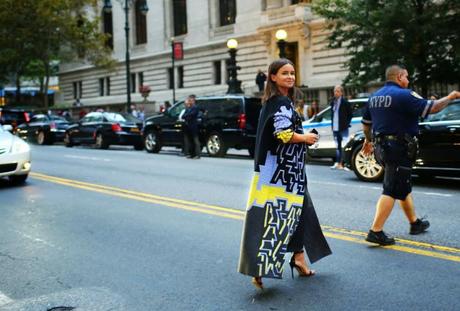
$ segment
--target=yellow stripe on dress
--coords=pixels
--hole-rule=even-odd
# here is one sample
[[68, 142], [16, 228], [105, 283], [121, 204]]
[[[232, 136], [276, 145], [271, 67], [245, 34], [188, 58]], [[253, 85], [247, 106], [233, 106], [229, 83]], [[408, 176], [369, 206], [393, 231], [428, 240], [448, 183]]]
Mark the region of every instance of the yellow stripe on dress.
[[255, 173], [253, 177], [252, 183], [250, 189], [247, 205], [247, 210], [251, 209], [253, 206], [264, 207], [267, 202], [276, 202], [276, 198], [282, 198], [287, 200], [287, 206], [290, 208], [294, 204], [300, 206], [302, 206], [304, 198], [303, 195], [292, 193], [286, 192], [285, 188], [280, 186], [260, 185], [260, 189], [258, 189], [259, 179], [259, 173]]
[[275, 133], [277, 139], [281, 140], [284, 143], [288, 143], [291, 139], [294, 134], [293, 130], [291, 129], [286, 129], [288, 130], [281, 131], [277, 133]]

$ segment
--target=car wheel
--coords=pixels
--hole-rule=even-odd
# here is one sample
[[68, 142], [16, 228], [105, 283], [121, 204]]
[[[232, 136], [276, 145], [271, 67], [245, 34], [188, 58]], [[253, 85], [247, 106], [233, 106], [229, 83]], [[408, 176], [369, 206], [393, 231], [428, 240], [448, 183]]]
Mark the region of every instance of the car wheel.
[[44, 145], [46, 142], [46, 136], [44, 132], [43, 131], [39, 131], [36, 138], [37, 144], [42, 145]]
[[25, 175], [13, 175], [9, 176], [9, 179], [11, 183], [15, 185], [19, 185], [24, 183], [28, 177], [28, 174], [23, 174]]
[[352, 156], [352, 167], [355, 174], [360, 180], [372, 182], [370, 181], [377, 181], [383, 179], [384, 170], [382, 166], [378, 164], [373, 154], [368, 157], [364, 156], [361, 151], [362, 145], [358, 145], [354, 150]]
[[212, 157], [223, 157], [226, 153], [226, 149], [225, 144], [222, 137], [219, 133], [216, 132], [212, 132], [208, 137], [206, 141], [206, 147], [208, 154]]
[[73, 147], [74, 145], [72, 141], [72, 139], [69, 133], [65, 133], [64, 139], [64, 143], [66, 147]]
[[96, 147], [98, 149], [108, 149], [109, 145], [106, 141], [101, 133], [98, 133], [96, 136], [95, 148]]
[[144, 143], [146, 151], [150, 153], [158, 153], [161, 149], [161, 145], [158, 133], [157, 132], [153, 130], [149, 130], [146, 134], [145, 136]]

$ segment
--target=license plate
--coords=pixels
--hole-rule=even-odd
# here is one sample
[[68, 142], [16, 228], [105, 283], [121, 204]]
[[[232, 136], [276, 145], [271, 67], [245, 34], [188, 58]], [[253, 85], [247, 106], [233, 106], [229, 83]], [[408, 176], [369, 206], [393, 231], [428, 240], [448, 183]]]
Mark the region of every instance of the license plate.
[[139, 133], [139, 129], [137, 128], [131, 128], [130, 131], [133, 132]]

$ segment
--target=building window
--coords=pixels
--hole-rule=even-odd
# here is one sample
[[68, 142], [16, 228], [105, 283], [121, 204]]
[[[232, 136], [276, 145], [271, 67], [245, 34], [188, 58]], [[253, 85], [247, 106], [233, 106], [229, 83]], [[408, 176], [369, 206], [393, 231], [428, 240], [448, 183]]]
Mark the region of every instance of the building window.
[[110, 94], [110, 77], [107, 77], [103, 78], [99, 78], [99, 96], [109, 96]]
[[177, 69], [178, 75], [178, 88], [184, 88], [184, 68], [183, 66], [179, 66]]
[[236, 11], [236, 0], [219, 0], [220, 21], [220, 26], [230, 25], [235, 23]]
[[144, 1], [140, 0], [137, 0], [135, 4], [135, 12], [136, 34], [136, 44], [145, 44], [147, 41], [147, 22], [146, 15], [143, 14], [141, 10], [142, 6], [144, 5]]
[[136, 91], [136, 75], [135, 73], [131, 73], [130, 82], [131, 93], [135, 93]]
[[169, 89], [173, 89], [174, 87], [174, 79], [173, 68], [171, 67], [169, 68], [168, 69], [168, 87]]
[[99, 96], [104, 96], [104, 78], [99, 78]]
[[83, 92], [82, 81], [78, 81], [78, 98], [82, 98], [83, 96]]
[[106, 77], [106, 95], [109, 96], [110, 94], [110, 77]]
[[214, 61], [213, 64], [214, 83], [215, 84], [217, 85], [222, 84], [222, 76], [221, 65], [221, 61]]
[[173, 0], [173, 14], [174, 30], [174, 34], [175, 36], [182, 35], [187, 33], [187, 17], [186, 0]]
[[108, 47], [113, 50], [113, 23], [112, 12], [103, 12], [102, 15], [103, 24], [103, 28], [104, 34], [106, 34], [108, 37], [105, 43], [107, 47]]
[[144, 83], [144, 77], [143, 72], [139, 72], [138, 75], [138, 79], [139, 87], [141, 87]]
[[73, 98], [76, 99], [78, 98], [78, 95], [77, 82], [73, 82], [72, 84], [73, 88]]

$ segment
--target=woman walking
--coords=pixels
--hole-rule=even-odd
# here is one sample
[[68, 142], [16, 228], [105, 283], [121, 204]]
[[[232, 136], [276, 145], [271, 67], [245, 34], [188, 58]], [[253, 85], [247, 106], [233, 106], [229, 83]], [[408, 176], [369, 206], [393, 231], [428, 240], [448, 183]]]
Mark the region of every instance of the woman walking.
[[293, 102], [295, 74], [293, 63], [285, 58], [274, 61], [269, 67], [267, 83], [262, 101], [263, 105], [260, 116], [256, 142], [254, 175], [249, 195], [242, 239], [239, 266], [239, 272], [253, 277], [252, 282], [257, 288], [263, 289], [262, 277], [281, 278], [286, 252], [293, 252], [290, 260], [291, 274], [295, 268], [300, 276], [311, 276], [316, 273], [307, 266], [303, 250], [304, 246], [311, 263], [332, 253], [324, 237], [307, 189], [307, 183], [304, 165], [306, 146], [316, 143], [318, 136], [312, 133], [303, 133], [300, 116], [295, 112]]

